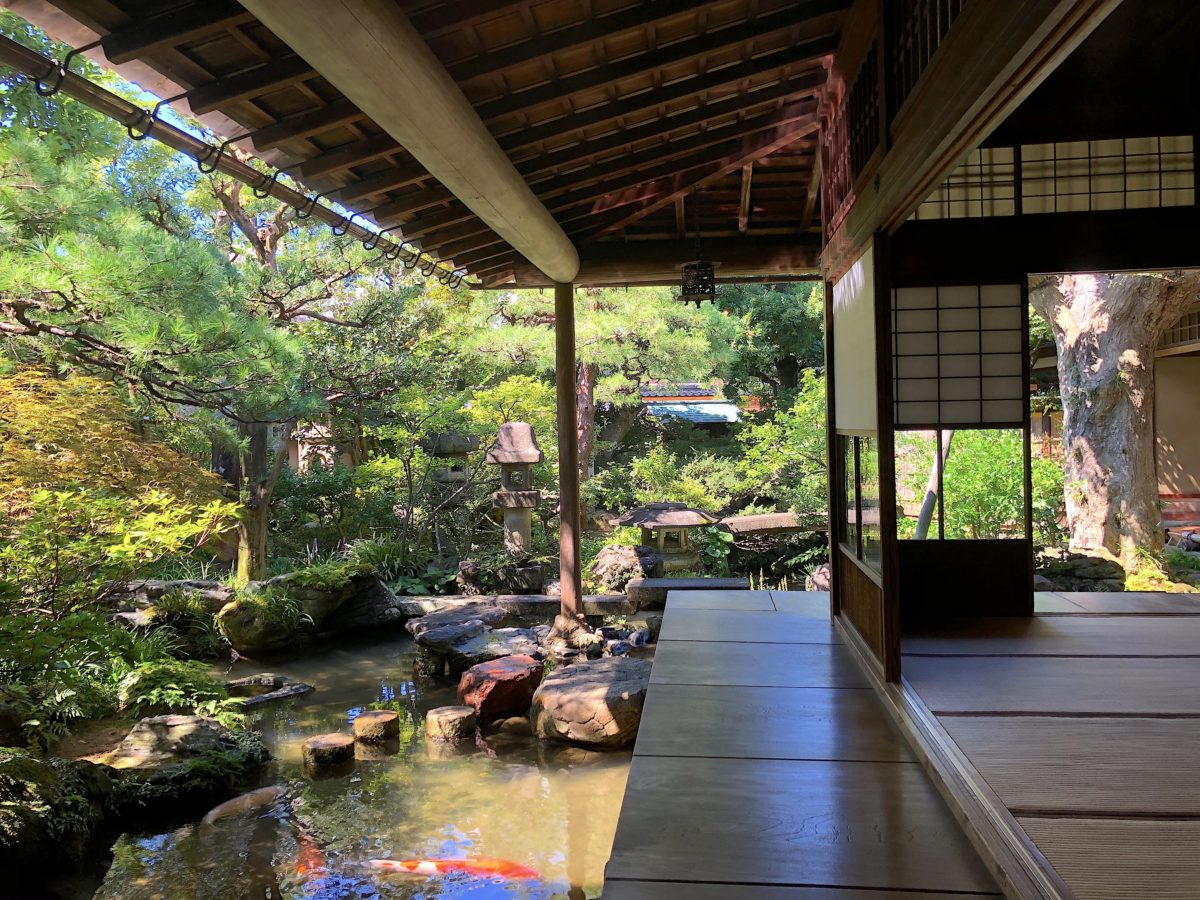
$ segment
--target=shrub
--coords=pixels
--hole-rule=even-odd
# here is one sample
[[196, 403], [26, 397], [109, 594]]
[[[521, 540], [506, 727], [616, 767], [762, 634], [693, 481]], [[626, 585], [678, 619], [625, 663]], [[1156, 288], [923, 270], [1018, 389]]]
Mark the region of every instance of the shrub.
[[187, 660], [164, 659], [138, 664], [120, 680], [117, 693], [119, 708], [140, 715], [152, 711], [193, 709], [197, 704], [228, 699], [228, 695], [223, 685], [213, 677], [202, 663]]

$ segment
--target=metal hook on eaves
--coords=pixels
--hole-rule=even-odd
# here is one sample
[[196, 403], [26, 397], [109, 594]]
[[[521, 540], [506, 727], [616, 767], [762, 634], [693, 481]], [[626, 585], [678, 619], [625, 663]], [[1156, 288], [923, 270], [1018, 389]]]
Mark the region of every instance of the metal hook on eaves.
[[[373, 251], [378, 247], [381, 239], [385, 235], [400, 228], [399, 224], [374, 233], [371, 238], [367, 239], [362, 242], [362, 246], [368, 251]], [[385, 258], [389, 258], [385, 253]], [[396, 257], [389, 257], [393, 259]]]
[[224, 140], [215, 151], [215, 158], [210, 165], [207, 161], [213, 157], [214, 149], [210, 146], [206, 154], [196, 160], [199, 171], [204, 174], [210, 174], [216, 171], [220, 164], [222, 158], [231, 144], [250, 136], [249, 131], [247, 133], [231, 138]]
[[[130, 140], [139, 141], [151, 136], [154, 128], [159, 122], [159, 115], [162, 108], [187, 96], [187, 91], [159, 101], [150, 112], [143, 110], [138, 110], [138, 117], [133, 122], [124, 122]], [[135, 132], [136, 128], [142, 128], [141, 133]]]
[[[47, 98], [51, 97], [58, 93], [69, 71], [71, 63], [75, 56], [100, 46], [101, 41], [97, 40], [89, 44], [70, 50], [66, 55], [61, 63], [52, 63], [45, 73], [33, 83], [36, 92], [41, 96]], [[56, 76], [53, 83], [46, 82], [46, 78], [52, 75]]]

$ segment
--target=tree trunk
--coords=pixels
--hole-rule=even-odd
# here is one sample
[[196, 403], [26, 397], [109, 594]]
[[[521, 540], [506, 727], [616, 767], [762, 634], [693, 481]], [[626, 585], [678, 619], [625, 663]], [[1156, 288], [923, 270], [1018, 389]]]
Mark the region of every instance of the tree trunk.
[[606, 462], [614, 455], [617, 446], [627, 435], [637, 422], [642, 410], [641, 403], [614, 407], [597, 433], [597, 442], [611, 445], [612, 449], [605, 450], [603, 454], [598, 450], [594, 448], [592, 453], [600, 460]]
[[595, 419], [596, 415], [595, 388], [599, 373], [598, 365], [580, 362], [576, 367], [577, 424], [580, 482], [587, 480], [595, 442]]
[[249, 442], [243, 465], [246, 493], [244, 508], [238, 530], [237, 579], [238, 584], [265, 578], [267, 571], [267, 542], [270, 504], [275, 486], [287, 456], [281, 451], [276, 453], [274, 464], [268, 468], [270, 426], [267, 422], [241, 423], [238, 430]]
[[946, 462], [950, 454], [954, 435], [954, 430], [942, 431], [942, 438], [940, 450], [935, 446], [935, 451], [925, 494], [916, 525], [913, 537], [917, 540], [927, 540], [943, 479], [940, 473], [944, 472]]
[[1078, 549], [1105, 549], [1117, 557], [1128, 567], [1136, 567], [1139, 548], [1158, 553], [1163, 543], [1158, 502], [1154, 421], [1154, 352], [1165, 330], [1177, 321], [1200, 291], [1200, 272], [1163, 275], [1132, 274], [1128, 275], [1085, 274], [1041, 277], [1031, 281], [1030, 302], [1052, 328], [1057, 350], [1057, 366], [1064, 412], [1063, 431], [1066, 501], [1071, 547]]

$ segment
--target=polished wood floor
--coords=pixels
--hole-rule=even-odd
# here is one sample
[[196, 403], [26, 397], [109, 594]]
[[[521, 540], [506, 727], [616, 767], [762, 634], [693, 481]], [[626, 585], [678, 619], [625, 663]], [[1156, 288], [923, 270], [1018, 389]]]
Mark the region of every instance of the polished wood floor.
[[1194, 595], [1045, 593], [1037, 596], [1032, 620], [966, 619], [905, 638], [903, 664], [905, 680], [1078, 898], [1089, 900], [1200, 898], [1200, 601]]
[[802, 592], [690, 592], [670, 595], [603, 894], [604, 900], [901, 900], [996, 895], [995, 884], [885, 712], [828, 618], [828, 595]]

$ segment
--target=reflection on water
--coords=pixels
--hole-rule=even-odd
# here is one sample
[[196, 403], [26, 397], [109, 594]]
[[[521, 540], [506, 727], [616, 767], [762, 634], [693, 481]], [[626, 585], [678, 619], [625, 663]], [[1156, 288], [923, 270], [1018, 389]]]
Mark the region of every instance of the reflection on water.
[[[502, 900], [599, 897], [629, 764], [628, 753], [599, 753], [540, 744], [532, 738], [502, 733], [488, 738], [486, 746], [432, 753], [423, 740], [422, 718], [426, 709], [455, 702], [453, 687], [418, 688], [409, 680], [413, 659], [411, 639], [405, 637], [371, 645], [348, 642], [302, 660], [273, 666], [274, 671], [314, 685], [318, 690], [301, 700], [267, 707], [256, 724], [279, 761], [269, 780], [288, 787], [287, 799], [270, 810], [229, 818], [207, 827], [192, 823], [165, 834], [122, 836], [114, 848], [114, 862], [96, 898], [373, 898]], [[408, 714], [397, 753], [378, 751], [360, 756], [353, 774], [316, 780], [303, 776], [299, 746], [309, 735], [346, 730], [355, 714], [374, 702], [386, 702]], [[538, 880], [510, 881], [454, 873], [431, 878], [374, 871], [365, 862], [382, 859], [499, 858], [532, 867], [543, 876]], [[230, 677], [251, 675], [263, 668], [239, 662]]]

